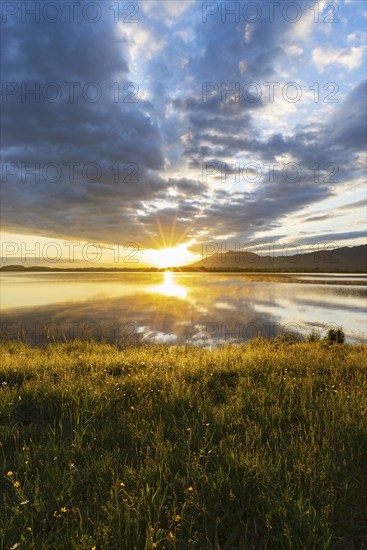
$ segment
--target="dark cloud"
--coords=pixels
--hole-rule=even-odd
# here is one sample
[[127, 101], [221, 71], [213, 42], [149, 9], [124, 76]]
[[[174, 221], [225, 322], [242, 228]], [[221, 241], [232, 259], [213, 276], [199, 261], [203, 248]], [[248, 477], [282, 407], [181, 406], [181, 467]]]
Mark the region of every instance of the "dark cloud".
[[356, 201], [352, 203], [348, 203], [344, 205], [338, 207], [338, 209], [346, 209], [344, 210], [359, 208], [362, 206], [366, 207], [367, 205], [367, 199], [361, 199], [363, 200]]
[[[98, 23], [60, 21], [54, 24], [30, 19], [26, 24], [11, 24], [3, 26], [2, 46], [5, 71], [4, 80], [17, 91], [3, 98], [3, 122], [2, 159], [6, 177], [2, 179], [3, 223], [4, 228], [67, 238], [101, 239], [106, 242], [125, 234], [130, 239], [137, 236], [140, 228], [135, 222], [135, 214], [130, 205], [131, 201], [152, 199], [168, 185], [157, 173], [163, 166], [162, 139], [149, 102], [130, 103], [125, 100], [132, 88], [124, 90], [124, 85], [133, 79], [129, 75], [127, 41], [119, 36], [117, 25], [112, 24], [104, 8], [104, 15]], [[52, 168], [45, 172], [48, 163], [57, 164], [57, 174]], [[116, 102], [116, 82], [119, 83], [120, 96]], [[86, 167], [92, 163], [99, 168], [86, 171]], [[70, 96], [72, 87], [68, 83], [73, 83], [74, 96]], [[29, 92], [36, 88], [37, 96]], [[89, 101], [99, 95], [98, 101]], [[37, 177], [31, 170], [36, 169]]]
[[297, 244], [313, 244], [321, 242], [326, 243], [335, 244], [335, 248], [339, 246], [339, 241], [349, 241], [352, 243], [354, 239], [366, 238], [366, 231], [349, 231], [344, 232], [329, 232], [324, 234], [320, 233], [311, 235], [306, 237], [297, 238]]
[[326, 214], [322, 215], [317, 215], [308, 217], [301, 221], [304, 223], [307, 222], [313, 222], [318, 221], [329, 220], [334, 217], [335, 217], [335, 215], [329, 214]]

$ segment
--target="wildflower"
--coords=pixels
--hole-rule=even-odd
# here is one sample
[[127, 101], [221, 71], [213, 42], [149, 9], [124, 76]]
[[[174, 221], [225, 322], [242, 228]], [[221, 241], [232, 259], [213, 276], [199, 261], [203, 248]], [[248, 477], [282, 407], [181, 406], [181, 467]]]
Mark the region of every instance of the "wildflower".
[[20, 487], [20, 483], [19, 481], [15, 481], [13, 484], [14, 488], [18, 488]]
[[122, 481], [121, 480], [120, 485], [121, 487], [125, 487], [125, 483]]
[[61, 513], [66, 513], [67, 512], [67, 508], [66, 507], [62, 507], [60, 510]]
[[187, 489], [187, 491], [191, 493], [192, 491], [193, 493], [193, 489], [194, 490], [192, 486], [189, 486]]
[[157, 543], [152, 543], [152, 548], [157, 548], [158, 544], [157, 546]]
[[96, 550], [96, 546], [94, 546], [90, 549], [92, 550]]
[[6, 475], [8, 477], [12, 477], [13, 476], [13, 472], [12, 471], [8, 471]]
[[175, 517], [175, 522], [177, 522], [177, 523], [181, 521], [181, 519], [182, 519], [180, 515], [177, 514]]
[[174, 540], [175, 537], [173, 533], [172, 532], [171, 530], [168, 534], [169, 539]]

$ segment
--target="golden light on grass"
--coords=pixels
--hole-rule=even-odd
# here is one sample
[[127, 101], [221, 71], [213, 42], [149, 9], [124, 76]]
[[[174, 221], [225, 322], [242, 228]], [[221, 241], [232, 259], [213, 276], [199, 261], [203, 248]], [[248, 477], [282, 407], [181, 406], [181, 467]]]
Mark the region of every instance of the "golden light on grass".
[[[362, 548], [365, 537], [365, 492], [360, 488], [366, 486], [365, 445], [367, 398], [366, 345], [329, 343], [325, 341], [294, 342], [279, 338], [270, 341], [259, 339], [242, 346], [229, 345], [211, 350], [193, 346], [117, 346], [93, 341], [56, 343], [43, 348], [12, 341], [0, 341], [0, 379], [9, 381], [7, 389], [0, 391], [0, 405], [7, 414], [2, 416], [2, 448], [15, 450], [3, 456], [1, 506], [0, 529], [6, 549], [22, 536], [21, 548], [31, 548], [37, 535], [37, 548], [48, 548], [51, 535], [59, 548], [71, 548], [75, 540], [79, 548], [132, 548], [142, 539], [146, 548], [195, 548], [224, 547], [237, 527], [236, 548], [268, 548], [303, 548], [306, 539], [310, 548], [333, 548], [334, 539], [340, 548]], [[27, 443], [23, 443], [24, 432], [15, 438], [13, 427], [22, 412], [18, 399], [20, 392], [45, 420], [27, 426]], [[24, 446], [35, 465], [31, 476], [24, 467]], [[218, 526], [218, 511], [226, 519], [228, 506], [235, 521]], [[181, 281], [181, 274], [167, 274], [167, 281]], [[139, 519], [146, 517], [148, 501], [150, 515], [144, 530]], [[69, 467], [71, 458], [78, 466], [78, 473]], [[292, 475], [283, 475], [292, 460]], [[336, 499], [331, 487], [337, 487], [341, 497]], [[90, 525], [99, 525], [97, 534], [90, 530]], [[54, 455], [67, 457], [54, 463]], [[261, 479], [266, 491], [258, 490]], [[19, 478], [20, 488], [12, 487]], [[88, 478], [88, 491], [82, 489]], [[162, 502], [165, 516], [162, 526]], [[160, 272], [161, 284], [166, 275]], [[288, 502], [286, 510], [279, 506]]]

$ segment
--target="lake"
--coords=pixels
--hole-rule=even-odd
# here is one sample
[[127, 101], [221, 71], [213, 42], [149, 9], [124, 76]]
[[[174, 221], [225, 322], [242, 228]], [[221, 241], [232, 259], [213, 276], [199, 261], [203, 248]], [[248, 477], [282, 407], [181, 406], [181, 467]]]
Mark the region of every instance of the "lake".
[[60, 340], [97, 338], [122, 344], [146, 343], [191, 344], [210, 347], [228, 342], [242, 342], [259, 335], [268, 338], [289, 330], [297, 331], [303, 338], [314, 329], [319, 330], [322, 335], [330, 328], [341, 325], [349, 341], [367, 341], [366, 327], [367, 277], [361, 274], [243, 274], [205, 273], [55, 273], [4, 273], [0, 274], [1, 288], [1, 334], [11, 340], [20, 337], [36, 345], [51, 340]]

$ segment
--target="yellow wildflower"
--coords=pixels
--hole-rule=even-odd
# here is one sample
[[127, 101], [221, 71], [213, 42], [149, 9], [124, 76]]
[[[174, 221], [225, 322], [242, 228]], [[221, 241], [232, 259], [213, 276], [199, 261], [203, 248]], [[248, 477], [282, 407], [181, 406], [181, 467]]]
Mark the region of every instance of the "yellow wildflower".
[[19, 481], [15, 481], [13, 485], [15, 489], [16, 488], [19, 488], [20, 486], [20, 482]]
[[192, 486], [189, 486], [187, 490], [189, 492], [193, 492], [193, 490], [194, 490]]
[[168, 534], [169, 539], [174, 540], [175, 537], [172, 531], [171, 530]]
[[8, 477], [12, 477], [13, 476], [13, 472], [12, 471], [8, 471], [6, 475]]
[[177, 522], [177, 523], [181, 521], [181, 519], [182, 519], [180, 515], [177, 514], [175, 517], [175, 522]]

